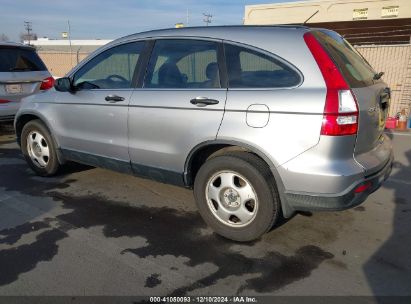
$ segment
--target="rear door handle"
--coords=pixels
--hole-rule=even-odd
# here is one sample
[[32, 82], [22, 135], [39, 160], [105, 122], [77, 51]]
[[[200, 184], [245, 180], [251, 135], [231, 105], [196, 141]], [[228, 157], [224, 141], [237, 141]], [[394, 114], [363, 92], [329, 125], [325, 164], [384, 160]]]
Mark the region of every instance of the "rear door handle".
[[191, 99], [190, 103], [197, 106], [202, 107], [209, 105], [215, 105], [219, 103], [219, 101], [214, 99], [211, 99], [207, 97], [197, 97], [193, 99]]
[[124, 101], [125, 99], [125, 98], [120, 96], [114, 95], [109, 95], [105, 97], [105, 100], [111, 103], [115, 103], [117, 102]]

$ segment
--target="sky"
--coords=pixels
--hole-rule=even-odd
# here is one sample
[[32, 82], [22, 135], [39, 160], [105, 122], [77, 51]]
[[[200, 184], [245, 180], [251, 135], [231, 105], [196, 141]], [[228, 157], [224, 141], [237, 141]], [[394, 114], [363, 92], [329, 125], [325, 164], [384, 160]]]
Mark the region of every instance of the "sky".
[[147, 30], [173, 27], [177, 22], [186, 23], [188, 8], [189, 14], [189, 26], [198, 26], [203, 25], [203, 13], [207, 12], [213, 15], [211, 25], [221, 25], [242, 24], [245, 5], [281, 2], [288, 2], [293, 0], [267, 0], [263, 1], [253, 0], [205, 0], [199, 1], [191, 0], [59, 0], [0, 0], [0, 35], [5, 34], [11, 41], [18, 41], [20, 33], [24, 32], [24, 21], [31, 21], [33, 30], [39, 37], [60, 38], [62, 32], [67, 31], [69, 19], [71, 27], [71, 39], [114, 39], [126, 35]]

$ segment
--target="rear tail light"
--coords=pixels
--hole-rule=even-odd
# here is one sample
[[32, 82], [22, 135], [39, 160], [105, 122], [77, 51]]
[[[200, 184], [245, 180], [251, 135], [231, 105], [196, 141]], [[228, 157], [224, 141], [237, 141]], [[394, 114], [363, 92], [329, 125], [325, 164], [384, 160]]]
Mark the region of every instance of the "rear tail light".
[[362, 184], [355, 189], [354, 192], [358, 194], [359, 193], [365, 192], [367, 190], [372, 186], [371, 182], [367, 182], [363, 184]]
[[41, 90], [47, 90], [51, 89], [54, 85], [55, 81], [53, 77], [49, 77], [45, 79], [44, 79], [41, 84], [40, 89]]
[[8, 100], [0, 99], [0, 104], [10, 103], [12, 101]]
[[322, 126], [321, 135], [334, 136], [352, 135], [357, 134], [358, 126], [358, 106], [354, 96], [349, 86], [345, 80], [339, 69], [312, 33], [304, 33], [304, 39], [319, 67], [327, 87], [326, 99]]

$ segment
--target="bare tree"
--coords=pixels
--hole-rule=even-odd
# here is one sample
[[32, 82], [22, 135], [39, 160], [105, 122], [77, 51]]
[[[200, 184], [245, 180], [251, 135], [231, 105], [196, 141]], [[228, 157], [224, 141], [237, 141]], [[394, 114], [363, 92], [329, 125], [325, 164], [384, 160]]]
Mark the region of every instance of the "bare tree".
[[1, 33], [0, 36], [0, 41], [9, 41], [9, 37], [3, 33]]

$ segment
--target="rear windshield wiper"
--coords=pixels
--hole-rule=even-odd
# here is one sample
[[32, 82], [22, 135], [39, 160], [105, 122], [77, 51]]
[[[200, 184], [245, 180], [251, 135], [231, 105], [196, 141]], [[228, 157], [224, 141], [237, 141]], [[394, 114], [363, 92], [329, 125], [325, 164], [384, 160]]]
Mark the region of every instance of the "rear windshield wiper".
[[384, 74], [384, 72], [378, 72], [380, 73], [376, 73], [373, 78], [375, 80], [379, 80]]

